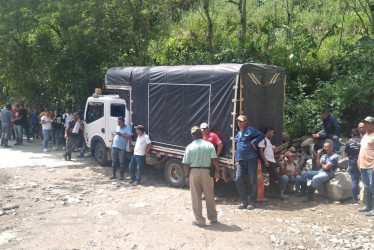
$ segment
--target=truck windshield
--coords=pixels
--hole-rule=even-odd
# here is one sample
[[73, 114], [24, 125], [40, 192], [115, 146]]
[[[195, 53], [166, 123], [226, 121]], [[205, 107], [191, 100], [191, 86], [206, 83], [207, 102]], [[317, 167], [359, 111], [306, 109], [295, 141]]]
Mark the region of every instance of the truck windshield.
[[89, 103], [88, 104], [86, 114], [86, 123], [91, 123], [103, 117], [104, 115], [104, 103], [98, 102], [91, 102]]
[[122, 116], [125, 117], [126, 106], [124, 104], [120, 104], [112, 103], [111, 106], [110, 112], [112, 117], [118, 117]]

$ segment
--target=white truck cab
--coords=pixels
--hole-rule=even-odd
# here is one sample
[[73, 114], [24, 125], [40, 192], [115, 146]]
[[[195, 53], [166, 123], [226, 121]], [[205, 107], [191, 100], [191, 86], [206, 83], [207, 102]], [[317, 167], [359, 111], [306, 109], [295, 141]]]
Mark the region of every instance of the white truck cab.
[[[105, 165], [111, 158], [109, 149], [111, 145], [114, 131], [117, 125], [118, 117], [123, 116], [125, 119], [125, 123], [127, 126], [131, 126], [131, 119], [130, 112], [126, 105], [126, 101], [117, 95], [93, 95], [96, 97], [89, 97], [86, 103], [84, 117], [84, 129], [85, 143], [91, 150], [100, 164]], [[130, 140], [127, 151], [130, 149], [131, 142]]]

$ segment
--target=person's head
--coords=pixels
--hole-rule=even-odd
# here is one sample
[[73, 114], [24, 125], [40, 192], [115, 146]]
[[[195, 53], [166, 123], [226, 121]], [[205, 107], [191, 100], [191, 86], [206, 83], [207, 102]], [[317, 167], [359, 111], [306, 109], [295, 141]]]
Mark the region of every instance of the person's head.
[[118, 116], [118, 127], [119, 125], [122, 129], [123, 128], [125, 124], [125, 120], [124, 117], [120, 116], [119, 118]]
[[333, 153], [333, 146], [331, 141], [329, 140], [324, 143], [324, 148], [325, 152], [329, 155]]
[[264, 130], [264, 135], [265, 133], [266, 138], [270, 139], [273, 138], [274, 134], [274, 129], [270, 127], [266, 127]]
[[204, 136], [207, 136], [208, 135], [210, 131], [209, 126], [207, 123], [203, 123], [200, 125], [200, 129], [201, 129]]
[[360, 136], [360, 130], [359, 132], [358, 128], [354, 128], [353, 130], [352, 128], [352, 133], [351, 134], [352, 138], [359, 138]]
[[294, 160], [294, 153], [293, 153], [290, 151], [286, 151], [284, 156], [286, 157], [289, 162], [295, 161]]
[[244, 115], [240, 115], [240, 117], [239, 115], [237, 119], [236, 119], [238, 126], [241, 130], [245, 128], [247, 124], [247, 117]]
[[16, 110], [20, 109], [20, 105], [18, 104], [16, 104], [15, 107]]
[[11, 104], [6, 104], [6, 109], [11, 110]]
[[320, 137], [313, 137], [313, 143], [318, 145], [321, 144], [322, 141]]
[[329, 114], [330, 113], [326, 110], [322, 110], [324, 111], [321, 111], [320, 115], [322, 119], [325, 119], [323, 120], [327, 119], [327, 118]]
[[364, 123], [364, 130], [365, 130], [369, 133], [370, 133], [374, 132], [374, 118], [370, 116], [368, 116], [368, 118], [367, 116], [364, 120], [360, 121]]
[[33, 110], [34, 113], [37, 113], [37, 109], [35, 107]]
[[79, 113], [77, 112], [76, 111], [73, 115], [74, 120], [77, 121], [79, 120]]
[[137, 135], [138, 134], [139, 135], [143, 135], [145, 131], [145, 129], [143, 125], [139, 125], [135, 127]]
[[65, 110], [66, 113], [69, 114], [71, 113], [71, 109], [67, 107]]
[[364, 129], [365, 125], [365, 123], [363, 122], [359, 122], [358, 125], [358, 127], [357, 127], [360, 132], [361, 136], [365, 135], [366, 134], [366, 130]]
[[54, 114], [57, 115], [59, 114], [59, 109], [56, 108], [54, 111]]
[[45, 111], [44, 115], [48, 117], [50, 116], [50, 112], [49, 111]]
[[194, 140], [199, 139], [203, 138], [202, 137], [202, 130], [197, 126], [195, 126], [191, 128], [191, 134]]
[[47, 106], [46, 106], [44, 106], [43, 109], [45, 112], [50, 110], [48, 108]]

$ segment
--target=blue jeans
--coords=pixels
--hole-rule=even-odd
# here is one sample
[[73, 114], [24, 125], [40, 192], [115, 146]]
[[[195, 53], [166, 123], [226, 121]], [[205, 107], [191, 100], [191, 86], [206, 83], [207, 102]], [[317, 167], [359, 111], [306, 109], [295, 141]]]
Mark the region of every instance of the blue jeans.
[[350, 174], [352, 182], [352, 187], [353, 201], [357, 201], [357, 199], [359, 191], [359, 182], [360, 172], [358, 169], [357, 165], [349, 165], [348, 167], [348, 171]]
[[[120, 166], [120, 175], [122, 178], [124, 174], [125, 164], [125, 159], [126, 151], [115, 147], [113, 147], [111, 152], [112, 162], [113, 172], [115, 175], [118, 166]], [[82, 147], [83, 149], [83, 146]]]
[[80, 152], [80, 155], [83, 156], [84, 156], [85, 151], [86, 149], [86, 145], [84, 136], [81, 137], [82, 145]]
[[16, 138], [16, 142], [22, 144], [23, 140], [23, 129], [22, 125], [14, 125]]
[[43, 134], [43, 149], [48, 148], [48, 142], [51, 132], [51, 130], [42, 130]]
[[135, 180], [140, 182], [141, 178], [141, 173], [142, 169], [145, 164], [145, 156], [133, 155], [129, 164], [129, 171], [131, 176], [131, 180], [135, 181]]
[[2, 125], [2, 139], [10, 140], [12, 131], [12, 125], [10, 124], [6, 125]]
[[300, 175], [294, 176], [282, 175], [282, 189], [284, 192], [287, 186], [288, 182], [295, 184], [296, 192], [298, 192], [300, 191], [300, 187], [301, 177]]
[[361, 169], [361, 174], [362, 182], [364, 186], [366, 192], [370, 195], [369, 192], [373, 195], [374, 195], [374, 184], [373, 169]]
[[249, 175], [251, 192], [250, 190], [250, 198], [252, 203], [256, 203], [257, 201], [257, 170], [258, 160], [256, 159], [249, 159], [247, 160], [243, 160], [239, 161], [237, 166], [236, 181], [236, 186], [240, 197], [243, 203], [249, 204], [248, 203], [248, 198], [246, 188], [245, 179], [245, 175], [248, 174]]
[[310, 186], [316, 189], [320, 184], [325, 182], [329, 180], [330, 179], [327, 173], [326, 173], [322, 171], [307, 171], [302, 173], [301, 174], [301, 182], [307, 182], [308, 179], [312, 180]]

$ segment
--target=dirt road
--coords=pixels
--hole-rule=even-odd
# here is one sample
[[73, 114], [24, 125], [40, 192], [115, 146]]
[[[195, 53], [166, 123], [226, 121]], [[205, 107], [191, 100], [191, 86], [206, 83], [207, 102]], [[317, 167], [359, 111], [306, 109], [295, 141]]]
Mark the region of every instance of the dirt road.
[[270, 199], [268, 203], [259, 204], [257, 209], [250, 211], [237, 210], [238, 198], [234, 183], [217, 183], [216, 188], [217, 207], [220, 223], [201, 228], [190, 225], [193, 220], [189, 190], [172, 188], [165, 183], [163, 171], [148, 167], [144, 170], [143, 185], [134, 187], [126, 182], [109, 180], [111, 169], [99, 166], [92, 158], [76, 159], [73, 155], [73, 161], [67, 162], [62, 159], [62, 151], [42, 153], [39, 141], [20, 147], [0, 150], [0, 249], [203, 249], [318, 249], [327, 248], [374, 249], [374, 218], [367, 217], [356, 212], [358, 207], [348, 203], [337, 203], [331, 202], [317, 195], [315, 201], [307, 204], [290, 194], [285, 201]]

